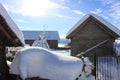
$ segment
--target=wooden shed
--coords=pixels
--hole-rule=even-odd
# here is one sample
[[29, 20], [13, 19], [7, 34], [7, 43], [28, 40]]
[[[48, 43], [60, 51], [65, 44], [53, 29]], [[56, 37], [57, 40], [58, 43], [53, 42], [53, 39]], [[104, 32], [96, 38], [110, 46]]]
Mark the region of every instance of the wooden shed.
[[36, 40], [38, 36], [43, 34], [44, 32], [45, 34], [44, 33], [45, 37], [46, 38], [50, 48], [58, 48], [58, 41], [60, 38], [59, 39], [59, 35], [58, 31], [44, 31], [46, 32], [42, 31], [23, 31], [24, 36], [25, 40], [26, 45], [27, 44], [32, 45], [35, 40]]
[[8, 76], [9, 76], [9, 73], [6, 61], [6, 55], [5, 50], [6, 46], [23, 46], [24, 44], [24, 38], [22, 33], [14, 22], [8, 14], [5, 9], [2, 5], [1, 3], [0, 6], [0, 80], [10, 80]]
[[114, 51], [113, 44], [116, 38], [118, 38], [120, 35], [120, 30], [116, 28], [116, 27], [109, 23], [107, 21], [100, 17], [94, 14], [88, 14], [86, 15], [79, 21], [73, 26], [67, 34], [66, 38], [71, 39], [71, 44], [70, 42], [71, 50], [71, 55], [74, 56], [77, 54], [81, 53], [82, 52], [86, 52], [85, 56], [86, 55], [89, 56], [93, 56], [95, 52], [97, 56], [112, 55], [114, 55]]

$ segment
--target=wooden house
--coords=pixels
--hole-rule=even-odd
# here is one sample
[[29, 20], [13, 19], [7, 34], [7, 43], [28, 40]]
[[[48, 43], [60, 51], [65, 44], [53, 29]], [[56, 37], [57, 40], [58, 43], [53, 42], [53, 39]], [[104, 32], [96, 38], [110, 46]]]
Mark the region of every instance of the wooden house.
[[32, 45], [35, 40], [36, 40], [39, 35], [43, 35], [44, 32], [46, 34], [44, 34], [46, 39], [47, 39], [48, 44], [50, 48], [58, 48], [58, 40], [60, 39], [59, 36], [58, 31], [44, 31], [46, 32], [42, 31], [23, 31], [24, 36], [25, 40], [25, 43], [31, 45]]
[[113, 42], [114, 44], [115, 39], [119, 37], [120, 35], [120, 30], [116, 28], [116, 27], [109, 23], [107, 21], [100, 17], [94, 14], [88, 14], [86, 15], [71, 28], [70, 31], [68, 31], [66, 38], [71, 39], [71, 44], [70, 42], [71, 50], [71, 55], [74, 56], [77, 54], [82, 53], [80, 52], [84, 52], [86, 53], [85, 55], [89, 56], [93, 56], [95, 52], [97, 56], [112, 55], [114, 55]]
[[9, 73], [6, 61], [6, 55], [5, 50], [6, 46], [23, 46], [24, 44], [24, 38], [22, 33], [14, 22], [10, 17], [3, 6], [2, 5], [1, 3], [0, 6], [0, 80], [10, 80], [8, 76], [9, 76]]

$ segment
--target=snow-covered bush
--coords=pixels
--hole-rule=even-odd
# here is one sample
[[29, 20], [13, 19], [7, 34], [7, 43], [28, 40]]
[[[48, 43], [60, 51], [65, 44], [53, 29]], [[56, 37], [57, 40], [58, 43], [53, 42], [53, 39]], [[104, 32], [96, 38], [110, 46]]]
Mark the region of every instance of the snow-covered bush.
[[83, 73], [85, 75], [90, 74], [92, 69], [93, 68], [91, 63], [86, 59], [85, 60], [85, 64], [86, 64], [85, 68], [85, 72], [82, 71], [83, 67], [83, 63], [84, 64], [82, 60], [78, 58], [70, 56], [63, 55], [61, 54], [57, 54], [50, 51], [46, 49], [38, 47], [31, 47], [27, 48], [24, 48], [20, 51], [19, 52], [14, 59], [10, 67], [10, 72], [11, 74], [15, 74], [20, 75], [23, 80], [24, 80], [29, 77], [37, 77], [53, 80], [75, 80], [79, 75]]

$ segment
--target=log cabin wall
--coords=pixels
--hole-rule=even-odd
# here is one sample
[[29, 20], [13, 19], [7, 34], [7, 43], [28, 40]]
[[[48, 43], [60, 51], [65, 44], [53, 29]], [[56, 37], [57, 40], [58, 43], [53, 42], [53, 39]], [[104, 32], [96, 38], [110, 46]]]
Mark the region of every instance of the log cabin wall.
[[57, 49], [58, 47], [58, 40], [47, 40], [48, 43], [50, 48], [52, 48]]
[[115, 39], [114, 37], [108, 34], [108, 32], [107, 32], [103, 29], [101, 29], [105, 27], [103, 25], [99, 25], [96, 23], [90, 20], [86, 23], [87, 24], [83, 26], [82, 29], [81, 29], [77, 31], [75, 36], [71, 39], [71, 55], [74, 56], [79, 53], [84, 51], [92, 47], [101, 42], [105, 40], [108, 40], [108, 42], [99, 47], [98, 47], [94, 50], [89, 52], [89, 53], [86, 54], [89, 55], [89, 56], [93, 54], [90, 53], [97, 53], [97, 55], [102, 55], [100, 56], [105, 55], [112, 55], [114, 53], [113, 50], [113, 43]]

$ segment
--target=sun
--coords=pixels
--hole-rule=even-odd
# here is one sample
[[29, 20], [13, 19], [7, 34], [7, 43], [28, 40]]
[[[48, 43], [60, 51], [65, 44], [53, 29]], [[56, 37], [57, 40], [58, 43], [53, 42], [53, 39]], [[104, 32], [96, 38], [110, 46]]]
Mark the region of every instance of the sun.
[[57, 8], [59, 5], [55, 3], [50, 1], [51, 0], [23, 0], [21, 7], [22, 8], [18, 11], [20, 12], [25, 16], [42, 16], [46, 15], [47, 11], [51, 9]]

